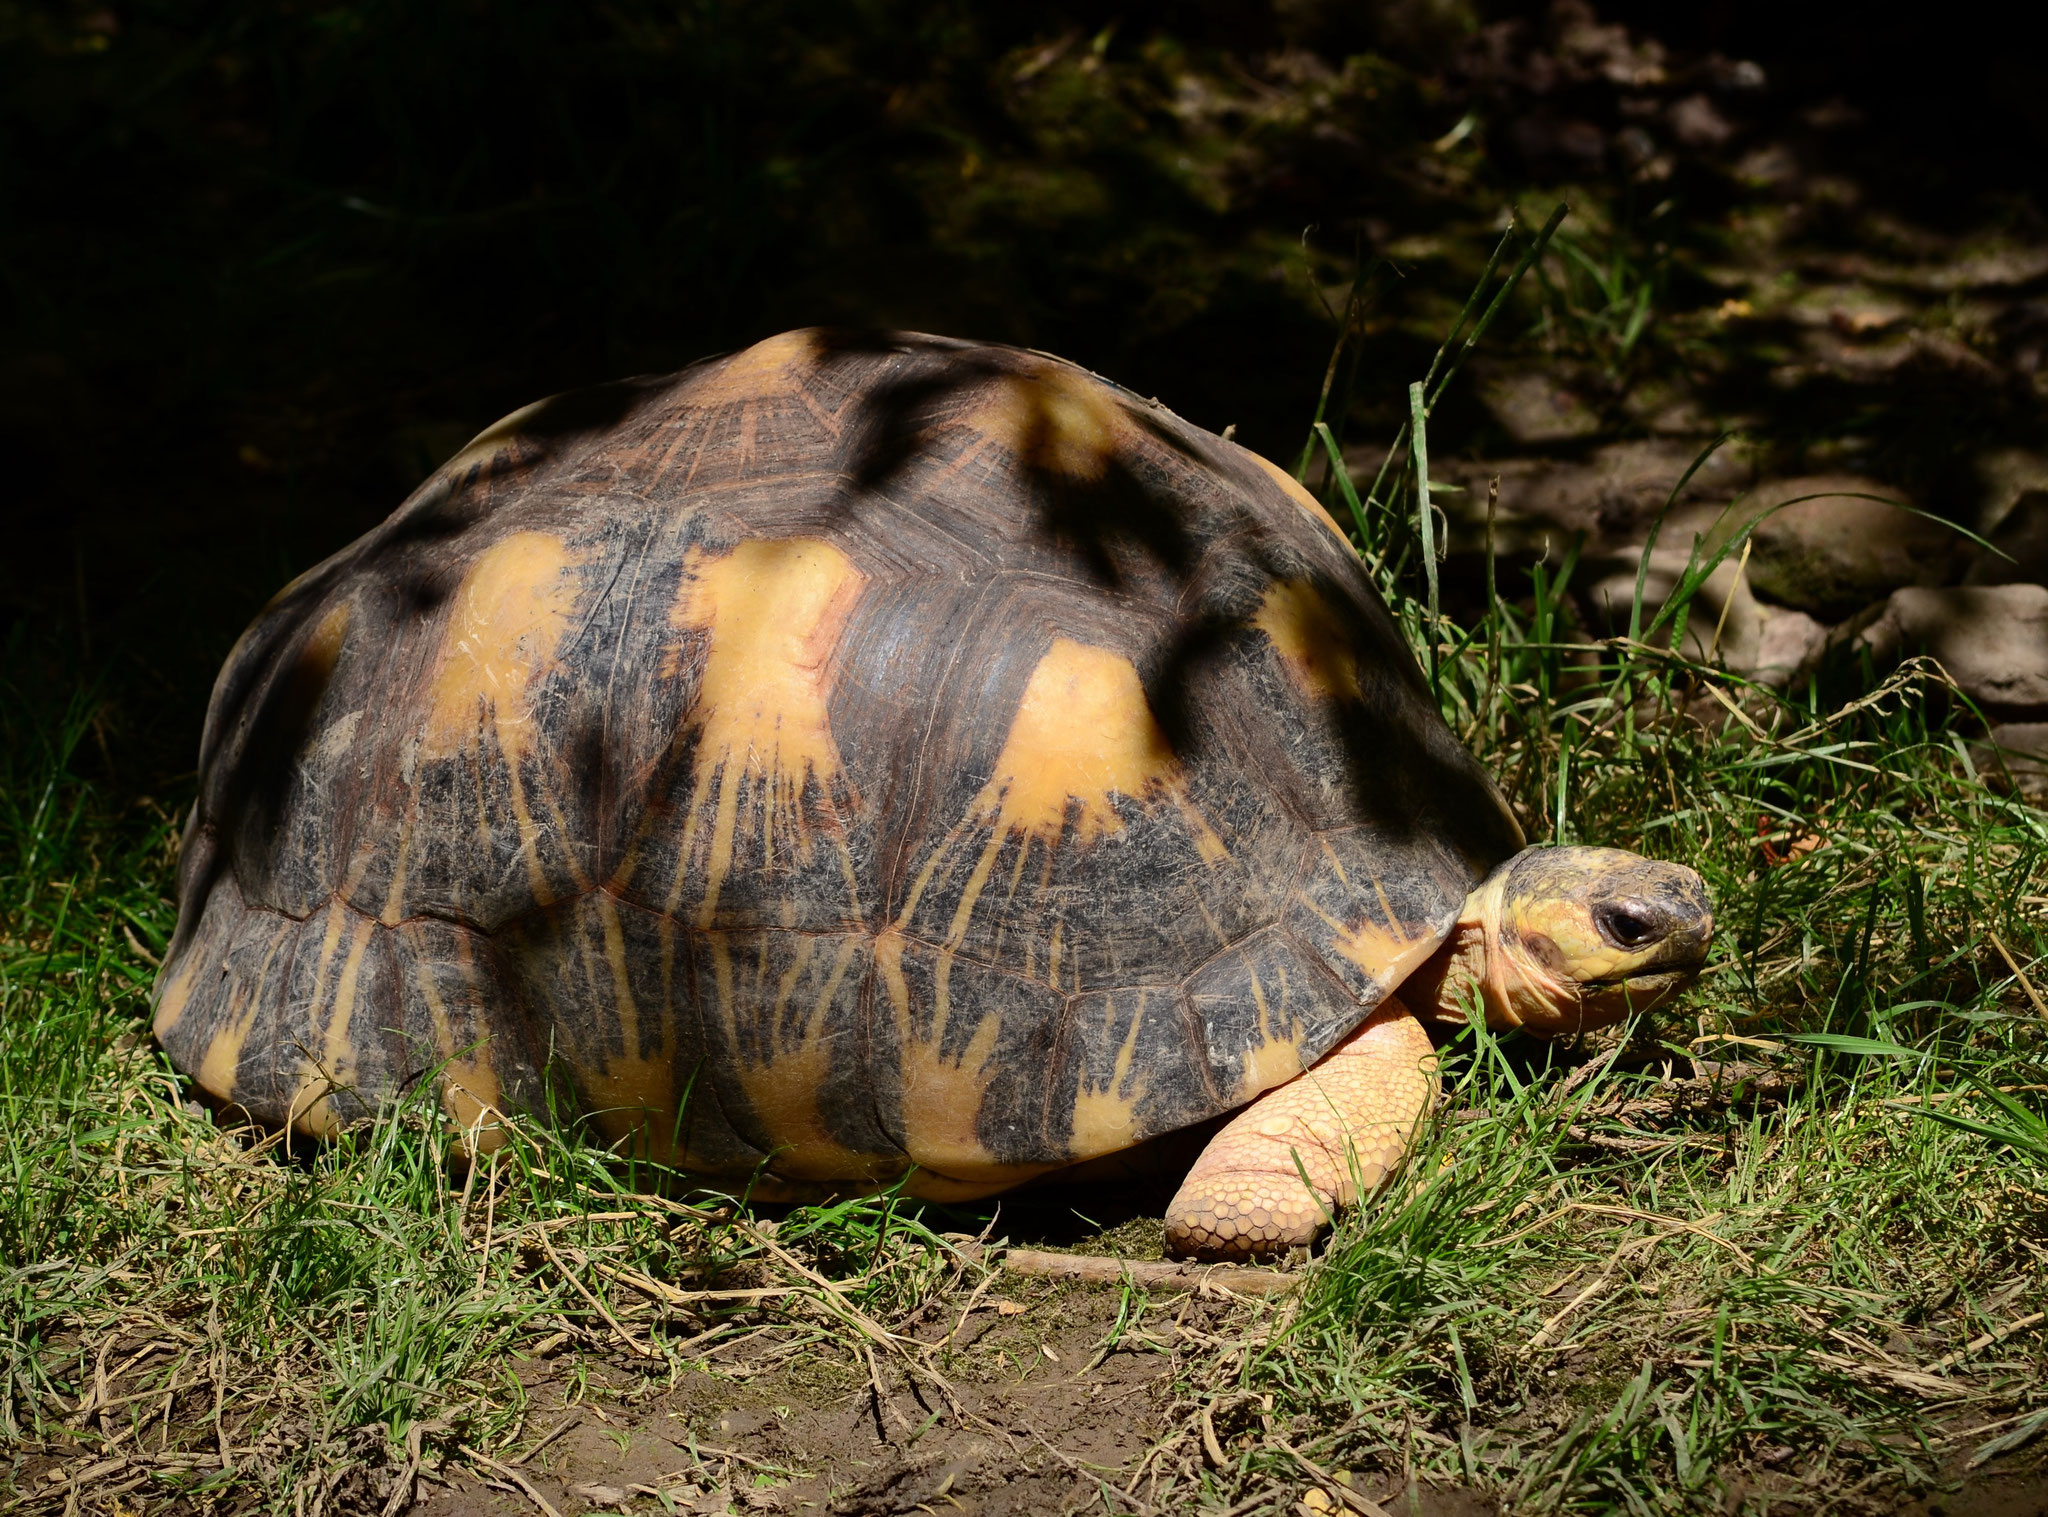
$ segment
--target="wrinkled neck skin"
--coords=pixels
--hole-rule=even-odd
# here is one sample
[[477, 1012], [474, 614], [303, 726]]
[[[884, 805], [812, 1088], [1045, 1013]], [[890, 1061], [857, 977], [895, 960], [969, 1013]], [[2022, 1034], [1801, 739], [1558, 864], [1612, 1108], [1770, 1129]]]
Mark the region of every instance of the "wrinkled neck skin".
[[1497, 1033], [1522, 1028], [1544, 1036], [1572, 1033], [1596, 1021], [1586, 1017], [1578, 985], [1558, 976], [1522, 947], [1517, 935], [1503, 926], [1506, 869], [1498, 870], [1469, 895], [1443, 947], [1413, 974], [1400, 993], [1413, 1011], [1424, 1018], [1462, 1026], [1475, 991], [1482, 998], [1488, 1027]]

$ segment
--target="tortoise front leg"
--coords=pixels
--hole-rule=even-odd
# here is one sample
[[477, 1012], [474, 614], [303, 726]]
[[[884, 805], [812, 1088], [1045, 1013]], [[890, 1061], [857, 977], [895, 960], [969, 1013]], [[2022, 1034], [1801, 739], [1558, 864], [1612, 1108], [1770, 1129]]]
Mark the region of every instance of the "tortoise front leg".
[[1400, 1001], [1390, 995], [1361, 1026], [1308, 1071], [1254, 1100], [1213, 1137], [1165, 1212], [1168, 1255], [1206, 1260], [1232, 1260], [1274, 1256], [1312, 1241], [1330, 1213], [1378, 1187], [1398, 1164], [1436, 1092], [1434, 1049], [1424, 1028]]

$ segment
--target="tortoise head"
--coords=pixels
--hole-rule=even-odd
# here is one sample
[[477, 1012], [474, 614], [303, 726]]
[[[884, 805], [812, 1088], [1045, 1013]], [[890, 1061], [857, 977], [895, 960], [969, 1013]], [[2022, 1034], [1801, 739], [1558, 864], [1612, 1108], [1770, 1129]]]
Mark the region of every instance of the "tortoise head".
[[1477, 925], [1485, 959], [1480, 976], [1490, 1024], [1556, 1037], [1611, 1024], [1668, 999], [1695, 978], [1705, 962], [1714, 920], [1703, 880], [1690, 868], [1617, 849], [1563, 846], [1528, 848], [1497, 869], [1468, 899], [1464, 925]]

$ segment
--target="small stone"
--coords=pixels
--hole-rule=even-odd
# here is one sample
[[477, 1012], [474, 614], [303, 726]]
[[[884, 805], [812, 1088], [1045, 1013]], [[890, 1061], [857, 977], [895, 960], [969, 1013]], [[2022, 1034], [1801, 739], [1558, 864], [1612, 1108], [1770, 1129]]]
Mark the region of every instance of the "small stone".
[[1548, 373], [1538, 370], [1516, 370], [1489, 376], [1480, 386], [1481, 397], [1501, 427], [1518, 443], [1531, 444], [1562, 441], [1590, 435], [1600, 430], [1600, 418], [1577, 394], [1557, 383]]
[[1668, 119], [1674, 135], [1687, 146], [1697, 148], [1714, 148], [1723, 145], [1734, 135], [1735, 128], [1705, 94], [1697, 93], [1678, 100], [1669, 108]]
[[[1750, 485], [1754, 472], [1747, 450], [1725, 445], [1700, 461], [1706, 439], [1697, 437], [1655, 437], [1602, 445], [1582, 461], [1535, 458], [1461, 462], [1447, 458], [1441, 468], [1445, 479], [1462, 486], [1463, 494], [1444, 496], [1453, 552], [1482, 552], [1485, 546], [1488, 481], [1498, 475], [1501, 487], [1494, 527], [1497, 552], [1543, 551], [1546, 539], [1559, 554], [1573, 532], [1584, 530], [1599, 541], [1638, 539], [1667, 504], [1678, 481], [1697, 463], [1684, 495], [1685, 504], [1668, 519], [1661, 539], [1681, 546], [1691, 539], [1680, 527], [1679, 516], [1692, 520], [1698, 507], [1731, 500]], [[1378, 462], [1359, 457], [1369, 475]]]
[[1856, 646], [1869, 649], [1874, 663], [1884, 667], [1919, 652], [1934, 657], [1962, 691], [1991, 715], [2026, 721], [2048, 717], [2048, 588], [2032, 583], [1939, 589], [1903, 588], [1893, 594], [1880, 615], [1855, 635]]
[[1913, 306], [1859, 284], [1855, 285], [1826, 285], [1809, 288], [1786, 305], [1783, 315], [1800, 325], [1829, 327], [1847, 336], [1864, 337], [1893, 328], [1912, 318]]
[[1964, 540], [1949, 526], [1882, 502], [1901, 498], [1897, 490], [1880, 482], [1850, 475], [1782, 479], [1757, 488], [1745, 506], [1751, 515], [1759, 516], [1747, 578], [1758, 598], [1805, 612], [1823, 621], [1841, 620], [1902, 587], [1939, 584], [1946, 576]]
[[1979, 550], [1964, 577], [1965, 585], [1994, 585], [2014, 583], [2048, 584], [2048, 489], [2030, 489], [2019, 495], [1987, 538], [1995, 551]]
[[1990, 450], [1975, 458], [1975, 472], [1982, 486], [1977, 527], [1987, 537], [1993, 534], [2023, 495], [2034, 490], [2048, 490], [2048, 455], [2020, 448]]
[[2048, 805], [2048, 723], [2012, 723], [1992, 727], [1985, 741], [1969, 745], [1971, 760], [1976, 772], [1997, 790], [2009, 791], [2036, 806]]
[[[1761, 601], [1752, 592], [1737, 553], [1723, 560], [1696, 591], [1687, 620], [1683, 653], [1696, 661], [1721, 665], [1760, 684], [1782, 690], [1817, 655], [1826, 642], [1828, 628], [1802, 611]], [[1627, 632], [1641, 550], [1639, 545], [1594, 563], [1596, 572], [1604, 570], [1586, 592], [1597, 623], [1616, 635]], [[1684, 573], [1691, 550], [1661, 544], [1652, 551], [1649, 572], [1644, 578], [1644, 627], [1653, 621]], [[1690, 530], [1673, 534], [1690, 538]]]

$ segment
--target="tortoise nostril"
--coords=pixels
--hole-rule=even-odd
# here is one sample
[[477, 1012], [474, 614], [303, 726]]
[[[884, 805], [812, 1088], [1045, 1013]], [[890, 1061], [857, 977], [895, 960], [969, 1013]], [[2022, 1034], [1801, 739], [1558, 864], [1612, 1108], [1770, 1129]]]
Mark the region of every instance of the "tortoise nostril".
[[1663, 936], [1664, 929], [1657, 916], [1635, 903], [1603, 903], [1594, 910], [1595, 923], [1602, 935], [1616, 946], [1630, 949], [1639, 948]]

